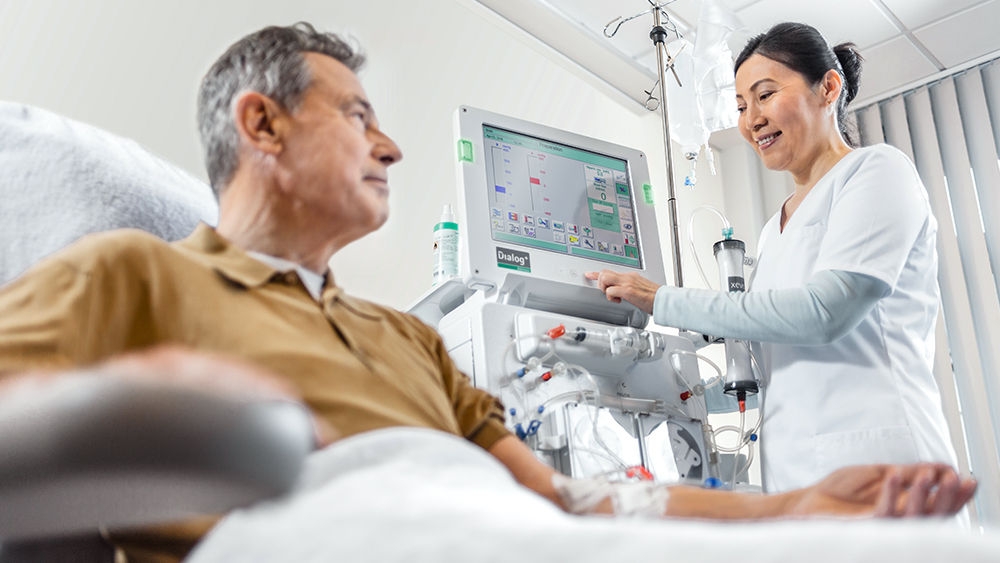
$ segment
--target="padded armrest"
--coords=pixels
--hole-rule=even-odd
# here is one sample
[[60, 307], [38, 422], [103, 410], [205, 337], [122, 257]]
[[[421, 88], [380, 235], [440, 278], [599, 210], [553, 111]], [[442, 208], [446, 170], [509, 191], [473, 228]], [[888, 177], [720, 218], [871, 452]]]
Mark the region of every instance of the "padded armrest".
[[40, 384], [8, 390], [0, 400], [0, 539], [15, 540], [92, 531], [100, 527], [132, 526], [175, 520], [200, 514], [218, 514], [291, 489], [315, 440], [309, 414], [304, 406], [289, 402], [227, 397], [168, 385], [89, 374], [58, 377]]

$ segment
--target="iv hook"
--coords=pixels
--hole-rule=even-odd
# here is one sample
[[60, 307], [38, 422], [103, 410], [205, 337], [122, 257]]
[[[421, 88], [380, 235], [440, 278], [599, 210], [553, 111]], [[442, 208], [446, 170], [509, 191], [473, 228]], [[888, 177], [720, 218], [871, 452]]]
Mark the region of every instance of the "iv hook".
[[[642, 90], [648, 96], [644, 104], [647, 110], [654, 111], [659, 108], [659, 100], [653, 95], [653, 91], [656, 90], [659, 85], [659, 77], [649, 90]], [[665, 64], [665, 67], [670, 70], [678, 84], [679, 88], [683, 86], [675, 68], [675, 62], [674, 57], [680, 54], [687, 45], [682, 45], [681, 49], [673, 57], [666, 51], [667, 60]]]
[[[666, 2], [657, 3], [652, 0], [647, 0], [652, 7], [640, 13], [627, 17], [618, 16], [606, 24], [602, 33], [608, 38], [613, 38], [617, 33], [622, 25], [627, 22], [653, 12], [655, 10], [659, 10], [669, 23], [669, 15], [661, 8], [677, 0], [670, 0]], [[614, 29], [609, 32], [609, 28], [616, 23]]]

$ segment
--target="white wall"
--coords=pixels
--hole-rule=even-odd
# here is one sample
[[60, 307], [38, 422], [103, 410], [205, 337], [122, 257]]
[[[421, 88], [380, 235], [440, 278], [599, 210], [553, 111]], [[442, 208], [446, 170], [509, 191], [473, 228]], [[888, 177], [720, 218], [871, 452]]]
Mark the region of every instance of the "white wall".
[[[204, 178], [194, 116], [197, 85], [207, 67], [232, 41], [262, 26], [308, 20], [321, 29], [346, 33], [359, 40], [370, 60], [361, 76], [384, 128], [402, 147], [405, 159], [390, 170], [392, 216], [384, 229], [346, 248], [333, 261], [337, 281], [352, 293], [403, 308], [429, 287], [431, 268], [430, 235], [443, 203], [455, 202], [453, 111], [463, 103], [642, 149], [648, 154], [658, 203], [666, 199], [660, 119], [472, 0], [431, 0], [372, 3], [349, 0], [291, 0], [287, 1], [237, 0], [154, 2], [131, 0], [2, 0], [0, 10], [0, 99], [37, 105], [135, 139], [155, 153]], [[721, 192], [717, 181], [702, 170], [698, 190], [680, 194], [680, 213], [705, 200], [720, 204]], [[682, 180], [687, 166], [681, 164], [677, 173]], [[669, 244], [664, 242], [669, 274]], [[661, 213], [664, 238], [666, 216]]]

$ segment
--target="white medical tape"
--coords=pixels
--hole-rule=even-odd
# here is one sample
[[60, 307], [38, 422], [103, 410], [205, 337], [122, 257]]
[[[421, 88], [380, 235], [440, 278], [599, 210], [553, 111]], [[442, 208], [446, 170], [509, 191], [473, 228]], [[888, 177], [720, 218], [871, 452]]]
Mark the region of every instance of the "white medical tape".
[[553, 474], [552, 481], [554, 488], [567, 511], [574, 514], [588, 514], [603, 501], [607, 499], [611, 501], [613, 513], [617, 516], [643, 518], [659, 518], [665, 515], [670, 492], [666, 486], [649, 482], [612, 482], [604, 478], [575, 479], [559, 474]]

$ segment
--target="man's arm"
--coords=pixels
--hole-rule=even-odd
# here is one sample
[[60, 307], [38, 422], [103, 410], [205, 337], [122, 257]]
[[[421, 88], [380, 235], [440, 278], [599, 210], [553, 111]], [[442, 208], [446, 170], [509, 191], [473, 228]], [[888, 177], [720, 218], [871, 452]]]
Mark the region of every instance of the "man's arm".
[[[757, 495], [679, 486], [668, 487], [669, 496], [659, 513], [666, 517], [744, 520], [806, 516], [861, 517], [904, 517], [954, 514], [972, 498], [977, 484], [972, 480], [959, 478], [954, 470], [944, 464], [918, 464], [905, 466], [873, 465], [842, 468], [811, 487], [774, 495]], [[567, 506], [553, 482], [556, 471], [544, 464], [516, 437], [508, 436], [496, 442], [488, 451], [508, 468], [518, 482], [566, 510]], [[588, 511], [599, 514], [613, 514], [614, 504], [609, 495]]]
[[566, 508], [561, 501], [552, 480], [557, 471], [538, 460], [531, 451], [523, 442], [513, 435], [509, 435], [500, 439], [489, 448], [488, 452], [504, 464], [520, 484], [534, 491], [564, 509]]

